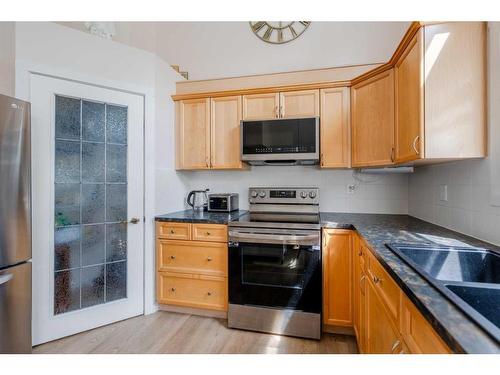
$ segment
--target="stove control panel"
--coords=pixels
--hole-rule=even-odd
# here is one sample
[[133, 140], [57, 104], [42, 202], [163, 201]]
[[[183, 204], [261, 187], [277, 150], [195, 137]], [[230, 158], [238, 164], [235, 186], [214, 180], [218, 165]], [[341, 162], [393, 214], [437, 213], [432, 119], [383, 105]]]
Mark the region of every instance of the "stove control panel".
[[319, 205], [319, 188], [313, 187], [287, 188], [250, 187], [249, 190], [249, 203], [254, 204], [298, 204]]

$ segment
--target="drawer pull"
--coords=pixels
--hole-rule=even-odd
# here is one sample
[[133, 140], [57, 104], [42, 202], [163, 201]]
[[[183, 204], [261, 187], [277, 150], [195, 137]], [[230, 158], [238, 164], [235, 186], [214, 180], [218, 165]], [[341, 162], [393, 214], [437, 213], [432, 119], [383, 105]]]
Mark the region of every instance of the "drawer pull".
[[176, 290], [173, 286], [171, 289], [172, 292], [175, 292]]
[[210, 257], [207, 257], [207, 261], [212, 261], [212, 257], [208, 256]]
[[213, 294], [211, 292], [207, 292], [207, 295], [210, 296]]
[[172, 260], [176, 258], [174, 255], [171, 255], [170, 257]]
[[401, 344], [400, 340], [396, 340], [393, 345], [391, 349], [391, 353], [395, 353], [395, 351], [399, 348]]
[[373, 281], [376, 285], [377, 284], [382, 281], [381, 280], [379, 277], [375, 276], [373, 276]]
[[210, 232], [207, 231], [206, 234], [208, 237], [210, 234]]
[[170, 231], [171, 234], [175, 234], [175, 232], [172, 228]]
[[361, 249], [358, 253], [358, 256], [362, 256], [363, 254], [362, 250]]

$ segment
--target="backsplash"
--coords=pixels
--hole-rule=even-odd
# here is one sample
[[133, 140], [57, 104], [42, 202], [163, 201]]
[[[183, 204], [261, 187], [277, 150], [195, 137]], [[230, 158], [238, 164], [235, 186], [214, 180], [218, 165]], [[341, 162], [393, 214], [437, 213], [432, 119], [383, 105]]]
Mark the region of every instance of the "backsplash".
[[[483, 240], [500, 246], [500, 207], [491, 205], [490, 200], [490, 169], [488, 160], [469, 160], [416, 168], [415, 173], [409, 177], [409, 214], [416, 217]], [[441, 190], [447, 185], [447, 201], [442, 200]]]
[[369, 182], [359, 184], [353, 193], [348, 193], [348, 185], [356, 184], [352, 170], [321, 170], [317, 167], [308, 166], [280, 167], [253, 167], [247, 171], [214, 171], [184, 172], [180, 173], [188, 191], [203, 188], [209, 188], [211, 193], [230, 192], [239, 193], [239, 203], [241, 209], [248, 209], [248, 187], [253, 186], [275, 186], [279, 187], [298, 186], [309, 186], [320, 187], [320, 210], [325, 211], [377, 213], [391, 213], [404, 214], [408, 213], [408, 175], [360, 175], [360, 178]]

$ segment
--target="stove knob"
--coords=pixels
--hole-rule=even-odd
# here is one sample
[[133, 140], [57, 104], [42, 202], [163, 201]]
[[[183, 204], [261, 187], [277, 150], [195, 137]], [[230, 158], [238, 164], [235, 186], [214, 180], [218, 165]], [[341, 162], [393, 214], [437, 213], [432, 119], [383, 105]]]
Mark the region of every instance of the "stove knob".
[[265, 198], [266, 194], [266, 192], [264, 191], [260, 191], [259, 195], [261, 198]]
[[301, 198], [305, 199], [307, 196], [307, 192], [303, 191], [300, 193]]
[[254, 190], [252, 191], [251, 192], [251, 197], [253, 198], [257, 198], [258, 194], [258, 192]]
[[312, 199], [314, 199], [316, 196], [316, 192], [314, 191], [310, 191], [309, 193], [309, 197]]

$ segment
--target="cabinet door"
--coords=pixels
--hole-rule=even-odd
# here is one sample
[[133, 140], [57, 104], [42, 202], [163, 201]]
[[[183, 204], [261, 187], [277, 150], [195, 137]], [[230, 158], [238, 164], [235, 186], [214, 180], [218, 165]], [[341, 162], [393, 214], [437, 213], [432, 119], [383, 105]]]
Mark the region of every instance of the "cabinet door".
[[408, 298], [404, 297], [403, 299], [402, 308], [401, 331], [405, 342], [410, 352], [417, 354], [448, 354], [452, 352], [437, 334], [431, 326]]
[[351, 89], [351, 96], [352, 116], [351, 120], [352, 128], [352, 167], [392, 165], [394, 161], [394, 74], [392, 69], [354, 85]]
[[423, 105], [424, 99], [423, 95], [424, 91], [423, 86], [423, 49], [422, 38], [423, 28], [418, 33], [412, 40], [395, 66], [395, 111], [396, 115], [395, 120], [395, 156], [396, 162], [405, 162], [415, 160], [423, 157], [423, 116]]
[[338, 326], [353, 326], [352, 289], [353, 265], [352, 258], [352, 231], [346, 230], [324, 230], [323, 237], [323, 323]]
[[305, 90], [301, 91], [280, 92], [280, 107], [279, 112], [281, 118], [292, 118], [315, 117], [319, 116], [319, 90]]
[[261, 120], [278, 118], [279, 114], [279, 93], [268, 93], [264, 94], [244, 95], [243, 98], [243, 120]]
[[242, 101], [241, 96], [230, 96], [230, 97], [211, 98], [211, 156], [210, 160], [211, 168], [216, 169], [237, 169], [242, 168], [242, 164], [240, 156], [240, 123], [242, 115]]
[[323, 89], [320, 94], [321, 98], [321, 116], [320, 127], [321, 157], [320, 164], [322, 168], [348, 168], [350, 164], [350, 90], [346, 87], [341, 88]]
[[177, 115], [177, 156], [176, 169], [209, 169], [210, 139], [210, 99], [199, 99], [183, 100], [176, 103]]
[[399, 354], [403, 350], [402, 345], [397, 328], [384, 308], [382, 300], [379, 299], [372, 284], [369, 282], [365, 282], [366, 288], [366, 329], [367, 335], [366, 340], [366, 352], [370, 354]]

